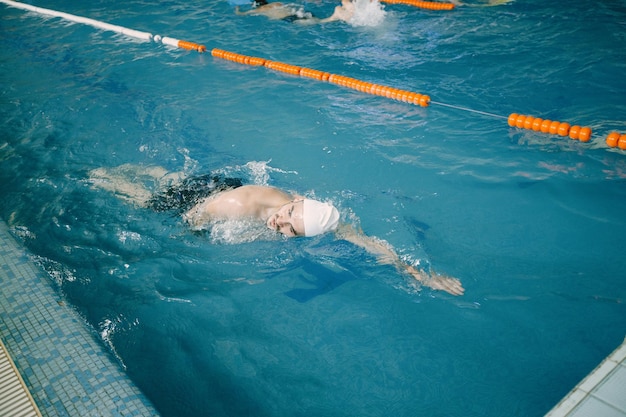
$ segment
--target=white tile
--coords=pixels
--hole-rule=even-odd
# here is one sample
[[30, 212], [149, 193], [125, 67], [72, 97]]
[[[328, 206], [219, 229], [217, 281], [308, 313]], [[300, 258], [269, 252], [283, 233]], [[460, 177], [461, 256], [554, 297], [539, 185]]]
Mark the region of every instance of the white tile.
[[599, 385], [593, 393], [594, 396], [621, 410], [626, 414], [626, 366], [617, 366], [615, 370]]
[[570, 413], [568, 417], [624, 417], [625, 414], [614, 408], [606, 404], [599, 400], [595, 399], [589, 396], [582, 404], [571, 413]]
[[625, 342], [614, 352], [610, 355], [610, 360], [612, 360], [618, 363], [626, 363], [626, 339]]
[[589, 375], [588, 375], [578, 387], [580, 389], [586, 392], [590, 392], [608, 375], [612, 372], [616, 365], [615, 362], [605, 360], [604, 362]]
[[580, 390], [574, 390], [567, 395], [564, 399], [547, 414], [546, 417], [566, 417], [574, 409], [586, 398], [588, 394]]

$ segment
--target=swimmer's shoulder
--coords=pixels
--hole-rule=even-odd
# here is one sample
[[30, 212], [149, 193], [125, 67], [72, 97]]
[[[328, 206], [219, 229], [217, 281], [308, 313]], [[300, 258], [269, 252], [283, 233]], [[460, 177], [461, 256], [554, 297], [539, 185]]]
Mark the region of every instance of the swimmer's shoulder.
[[232, 204], [242, 206], [269, 206], [279, 204], [283, 204], [293, 199], [291, 195], [283, 191], [273, 187], [258, 185], [244, 185], [239, 187], [222, 191], [213, 195], [209, 196], [197, 205], [201, 207], [205, 210], [214, 210], [224, 204]]
[[245, 185], [240, 187], [223, 191], [210, 195], [199, 202], [183, 214], [183, 219], [193, 227], [199, 227], [204, 225], [212, 220], [221, 219], [234, 218], [253, 215], [254, 211], [250, 203], [254, 198], [256, 192], [256, 186]]
[[290, 200], [292, 199], [291, 195], [277, 188], [268, 186], [258, 185], [246, 185], [219, 193], [217, 197], [228, 198], [232, 198], [239, 197], [246, 200], [264, 201], [268, 199], [273, 200], [277, 199], [280, 200]]
[[217, 219], [249, 217], [261, 217], [270, 208], [276, 208], [292, 200], [291, 195], [273, 187], [254, 185], [245, 185], [240, 187], [220, 192], [210, 196], [196, 205], [182, 216], [183, 218], [193, 226], [197, 226], [204, 224], [212, 219]]

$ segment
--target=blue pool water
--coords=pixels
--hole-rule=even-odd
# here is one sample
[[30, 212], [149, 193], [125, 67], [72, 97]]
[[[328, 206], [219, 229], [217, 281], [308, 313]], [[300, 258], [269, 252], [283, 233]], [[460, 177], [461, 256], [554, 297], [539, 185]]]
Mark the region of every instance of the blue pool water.
[[[375, 27], [337, 23], [311, 27], [235, 15], [229, 2], [84, 2], [40, 0], [35, 5], [245, 54], [295, 64], [430, 95], [437, 104], [422, 108], [319, 82], [148, 43], [0, 5], [0, 192], [0, 215], [51, 276], [51, 284], [76, 308], [164, 416], [466, 416], [542, 416], [623, 340], [626, 329], [626, 258], [626, 153], [608, 149], [603, 140], [612, 129], [626, 134], [626, 5], [623, 1], [550, 3], [533, 0], [489, 8], [463, 7], [451, 12], [430, 12], [403, 6], [387, 6], [384, 21]], [[310, 239], [245, 241], [236, 229], [208, 235], [192, 233], [178, 218], [141, 209], [91, 185], [89, 170], [125, 164], [153, 166], [194, 174], [216, 171], [334, 201], [347, 221], [358, 222], [367, 233], [385, 239], [406, 259], [460, 278], [467, 290], [462, 298], [415, 287], [409, 278], [347, 243], [328, 236]], [[506, 117], [512, 112], [591, 126], [595, 133], [588, 143], [508, 127]], [[305, 3], [318, 17], [332, 13], [335, 2]]]

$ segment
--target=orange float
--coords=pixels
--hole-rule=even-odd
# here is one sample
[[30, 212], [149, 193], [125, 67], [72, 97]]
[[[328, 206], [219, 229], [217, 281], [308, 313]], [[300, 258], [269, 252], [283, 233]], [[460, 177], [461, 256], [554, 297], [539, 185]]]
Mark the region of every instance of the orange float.
[[248, 65], [255, 66], [264, 66], [266, 61], [264, 58], [252, 57], [250, 57], [248, 62], [247, 63]]
[[554, 122], [550, 123], [549, 130], [548, 132], [553, 135], [556, 134], [557, 134], [559, 125], [560, 125], [560, 122], [556, 121], [552, 121]]
[[328, 81], [330, 83], [342, 86], [346, 86], [347, 81], [347, 77], [336, 74], [330, 74]]
[[190, 50], [194, 50], [200, 53], [202, 53], [206, 51], [206, 46], [202, 45], [192, 42], [182, 40], [178, 40], [178, 47], [183, 49]]
[[416, 0], [382, 0], [382, 2], [390, 4], [399, 4], [410, 5], [419, 8], [430, 10], [453, 10], [455, 6], [453, 3], [441, 2], [424, 1]]
[[293, 75], [300, 75], [301, 67], [293, 65], [275, 61], [266, 61], [264, 65], [266, 67], [273, 70], [282, 72], [287, 73]]
[[589, 127], [582, 127], [579, 132], [578, 139], [583, 142], [588, 142], [590, 139], [592, 131], [591, 130]]
[[310, 78], [318, 80], [323, 81], [324, 75], [327, 74], [326, 81], [330, 75], [330, 74], [317, 70], [308, 68], [302, 67], [300, 71], [300, 76], [308, 78]]
[[533, 116], [527, 116], [524, 122], [523, 128], [528, 130], [532, 130], [533, 123], [535, 119]]
[[211, 55], [217, 58], [223, 58], [224, 52], [226, 51], [217, 48], [213, 48], [211, 51]]
[[559, 124], [557, 129], [557, 133], [558, 135], [563, 137], [568, 136], [570, 129], [570, 124], [565, 122]]
[[547, 119], [536, 118], [532, 116], [521, 115], [516, 113], [511, 113], [507, 120], [509, 126], [547, 133], [564, 137], [568, 136], [572, 139], [577, 139], [584, 142], [590, 141], [591, 133], [591, 129], [588, 127], [581, 127], [577, 125], [571, 126], [569, 123], [565, 122], [554, 121]]
[[610, 132], [606, 139], [606, 143], [608, 146], [613, 148], [618, 146], [618, 143], [621, 135], [617, 132]]

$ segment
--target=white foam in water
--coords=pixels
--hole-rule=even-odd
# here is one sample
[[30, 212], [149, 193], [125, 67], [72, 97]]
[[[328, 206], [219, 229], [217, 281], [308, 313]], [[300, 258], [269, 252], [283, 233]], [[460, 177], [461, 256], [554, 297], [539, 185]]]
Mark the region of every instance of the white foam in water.
[[250, 161], [242, 166], [237, 165], [233, 167], [228, 167], [215, 171], [228, 177], [235, 177], [242, 176], [249, 177], [252, 184], [259, 185], [269, 185], [270, 173], [275, 172], [283, 174], [293, 174], [298, 175], [297, 171], [287, 171], [270, 166], [271, 160], [266, 161]]
[[268, 228], [263, 224], [254, 219], [239, 219], [235, 220], [226, 220], [211, 222], [210, 227], [210, 239], [212, 244], [238, 244], [247, 243], [255, 241], [281, 239], [280, 235]]
[[386, 12], [378, 0], [353, 0], [355, 9], [353, 17], [350, 19], [349, 24], [353, 26], [378, 26], [385, 20]]
[[270, 161], [250, 161], [244, 165], [244, 166], [251, 176], [254, 184], [261, 185], [268, 185], [269, 179], [269, 173], [271, 169], [268, 165]]
[[[118, 353], [111, 337], [113, 335], [117, 332], [118, 325], [122, 323], [122, 317], [117, 316], [113, 321], [107, 318], [100, 323], [100, 336], [103, 341], [108, 345], [111, 350], [113, 354], [120, 364], [124, 370], [128, 369], [121, 357]], [[138, 322], [136, 318], [133, 324], [137, 325]]]
[[127, 240], [138, 241], [142, 240], [141, 239], [141, 235], [139, 233], [127, 231], [120, 231], [116, 234], [118, 238], [121, 243], [126, 243]]

